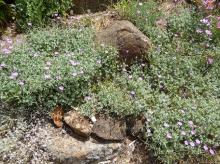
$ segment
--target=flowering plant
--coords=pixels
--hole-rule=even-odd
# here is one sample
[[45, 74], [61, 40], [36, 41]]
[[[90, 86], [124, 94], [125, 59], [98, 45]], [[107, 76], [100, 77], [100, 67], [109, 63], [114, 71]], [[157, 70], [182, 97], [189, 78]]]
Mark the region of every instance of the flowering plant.
[[79, 29], [69, 28], [64, 29], [53, 27], [55, 28], [45, 29], [41, 31], [32, 31], [27, 37], [27, 42], [10, 53], [2, 53], [0, 56], [0, 87], [0, 95], [1, 101], [4, 101], [13, 104], [25, 106], [43, 106], [50, 110], [59, 103], [64, 106], [76, 104], [80, 102], [83, 95], [85, 95], [89, 86], [97, 80], [108, 76], [110, 72], [114, 72], [116, 68], [116, 51], [111, 48], [100, 46], [94, 46], [92, 42], [93, 36], [93, 31], [88, 28]]

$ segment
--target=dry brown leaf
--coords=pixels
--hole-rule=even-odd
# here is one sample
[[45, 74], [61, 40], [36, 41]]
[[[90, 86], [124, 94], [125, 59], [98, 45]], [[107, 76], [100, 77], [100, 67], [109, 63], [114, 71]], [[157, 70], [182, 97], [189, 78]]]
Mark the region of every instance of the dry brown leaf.
[[62, 120], [64, 115], [64, 111], [63, 110], [60, 106], [56, 106], [56, 107], [52, 113], [51, 112], [51, 116], [55, 125], [59, 128], [63, 126], [63, 124]]

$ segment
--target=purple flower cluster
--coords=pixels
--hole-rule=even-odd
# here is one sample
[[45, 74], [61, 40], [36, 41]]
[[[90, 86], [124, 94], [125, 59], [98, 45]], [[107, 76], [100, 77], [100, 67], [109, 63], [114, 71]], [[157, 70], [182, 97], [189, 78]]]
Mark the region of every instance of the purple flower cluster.
[[203, 30], [199, 28], [195, 31], [199, 34], [203, 34], [207, 35], [209, 39], [212, 37], [211, 24], [210, 16], [209, 16], [205, 18], [200, 20], [200, 21], [202, 24], [207, 26], [207, 29]]
[[[183, 144], [188, 147], [194, 148], [195, 147], [201, 147], [204, 151], [209, 152], [210, 155], [215, 155], [215, 150], [212, 148], [207, 146], [206, 144], [202, 145], [202, 141], [198, 138], [193, 139], [195, 140], [187, 140], [183, 141]], [[191, 134], [191, 136], [196, 136], [196, 132], [195, 128], [196, 126], [192, 120], [190, 120], [189, 122], [188, 120], [188, 125], [191, 129], [192, 130], [188, 133], [182, 129], [182, 126], [185, 124], [181, 121], [177, 121], [177, 126], [183, 130], [180, 131], [180, 135], [185, 137], [183, 138], [185, 138], [187, 134]], [[173, 134], [169, 132], [168, 131], [165, 135], [167, 139], [167, 140], [171, 140], [173, 138]], [[165, 122], [163, 125], [165, 128], [169, 128], [170, 126], [169, 124]]]
[[[200, 146], [202, 142], [198, 139], [194, 140], [196, 141], [189, 141], [185, 140], [184, 143], [184, 145], [192, 147], [199, 146]], [[204, 151], [209, 152], [211, 155], [215, 155], [215, 150], [214, 149], [209, 147], [208, 147], [205, 143], [202, 147]]]
[[203, 0], [203, 4], [205, 7], [205, 9], [209, 10], [213, 10], [215, 6], [216, 0]]

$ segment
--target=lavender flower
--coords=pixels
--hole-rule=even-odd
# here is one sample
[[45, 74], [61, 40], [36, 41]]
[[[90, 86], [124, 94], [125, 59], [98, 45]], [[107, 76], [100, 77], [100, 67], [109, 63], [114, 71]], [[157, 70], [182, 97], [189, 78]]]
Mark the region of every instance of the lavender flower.
[[1, 64], [0, 65], [0, 69], [2, 69], [6, 67], [6, 65], [7, 64], [3, 63]]
[[193, 147], [195, 146], [195, 143], [194, 142], [190, 142], [190, 146]]
[[198, 139], [195, 140], [195, 141], [197, 145], [200, 145], [201, 143], [202, 142]]
[[19, 84], [21, 86], [25, 85], [24, 84], [24, 82], [23, 81], [19, 81], [18, 85]]
[[84, 100], [89, 101], [92, 99], [90, 96], [86, 96], [84, 99]]
[[188, 146], [189, 144], [189, 142], [188, 141], [184, 141], [184, 144]]
[[191, 127], [195, 126], [194, 125], [193, 121], [190, 121], [188, 122], [190, 126]]
[[208, 65], [212, 65], [214, 61], [213, 58], [209, 57], [207, 59], [207, 63]]
[[7, 37], [6, 41], [8, 44], [12, 44], [13, 43], [12, 39], [8, 38]]
[[203, 148], [206, 152], [208, 149], [209, 149], [207, 145], [204, 145]]
[[210, 26], [210, 22], [209, 19], [205, 18], [201, 20], [200, 21], [200, 22], [207, 25], [208, 26]]
[[209, 30], [205, 30], [205, 33], [209, 36], [213, 35], [211, 34], [213, 33]]
[[183, 124], [183, 123], [179, 121], [180, 122], [177, 122], [178, 127], [179, 126], [182, 126]]
[[12, 72], [9, 78], [11, 79], [15, 79], [14, 80], [18, 77], [18, 72]]
[[191, 130], [191, 134], [194, 135], [196, 134], [196, 131], [195, 130]]
[[168, 139], [172, 139], [172, 137], [171, 133], [167, 133], [166, 136]]
[[64, 87], [62, 86], [60, 86], [58, 87], [60, 91], [64, 91]]
[[197, 29], [196, 32], [200, 34], [203, 32], [201, 29]]
[[215, 151], [214, 150], [210, 148], [209, 151], [209, 152], [211, 155], [215, 155]]
[[10, 54], [11, 52], [12, 51], [6, 48], [5, 48], [2, 50], [4, 54]]

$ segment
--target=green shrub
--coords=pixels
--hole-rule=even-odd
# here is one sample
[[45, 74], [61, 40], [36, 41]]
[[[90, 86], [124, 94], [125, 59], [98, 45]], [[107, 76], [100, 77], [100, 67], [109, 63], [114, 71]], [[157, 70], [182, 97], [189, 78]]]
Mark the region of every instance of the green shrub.
[[[153, 81], [148, 70], [143, 71], [143, 68], [133, 67], [132, 71], [127, 71], [115, 76], [112, 81], [105, 82], [98, 85], [95, 89], [93, 88], [85, 98], [85, 103], [78, 108], [86, 115], [93, 115], [100, 112], [107, 113], [111, 115], [116, 115], [120, 117], [124, 117], [132, 115], [136, 116], [144, 113], [146, 119], [144, 132], [143, 130], [145, 143], [158, 159], [164, 163], [174, 163], [183, 160], [183, 161], [197, 158], [198, 161], [203, 162], [208, 159], [210, 163], [213, 159], [213, 156], [220, 143], [219, 129], [220, 125], [220, 105], [216, 94], [211, 89], [208, 97], [200, 95], [190, 98], [183, 98], [177, 94], [173, 93], [166, 93], [161, 88], [161, 86]], [[197, 81], [186, 79], [185, 80], [195, 85]], [[207, 87], [202, 84], [201, 85], [202, 86], [201, 91]], [[180, 72], [182, 71], [174, 68], [174, 71]], [[215, 74], [213, 74], [212, 79], [214, 85], [214, 78]], [[174, 87], [179, 85], [174, 83]], [[215, 85], [212, 89], [217, 89]], [[169, 81], [170, 85], [173, 80]], [[170, 74], [166, 74], [171, 78]], [[165, 77], [161, 77], [162, 80]]]
[[30, 26], [41, 26], [45, 25], [54, 14], [59, 14], [64, 15], [66, 11], [72, 7], [73, 3], [73, 1], [71, 0], [54, 0], [50, 1], [46, 0], [17, 0], [15, 1], [17, 16], [17, 20], [16, 20], [18, 27], [22, 30], [26, 30], [30, 28]]
[[[200, 162], [212, 163], [213, 157], [220, 145], [220, 134], [219, 130], [220, 124], [220, 105], [219, 101], [220, 87], [220, 75], [220, 47], [215, 28], [212, 34], [208, 34], [212, 30], [211, 19], [209, 25], [204, 18], [204, 13], [197, 12], [192, 8], [183, 8], [169, 15], [162, 13], [152, 11], [158, 11], [158, 4], [152, 1], [140, 3], [123, 0], [115, 6], [122, 16], [130, 20], [149, 37], [154, 44], [154, 46], [149, 52], [150, 67], [140, 66], [133, 66], [129, 71], [125, 71], [115, 76], [112, 81], [108, 81], [101, 84], [97, 87], [91, 89], [90, 99], [86, 99], [85, 103], [80, 106], [81, 110], [90, 115], [101, 111], [122, 116], [145, 114], [146, 120], [144, 133], [145, 137], [144, 139], [149, 148], [160, 161], [164, 163], [175, 163], [181, 161], [195, 160], [199, 163]], [[168, 24], [167, 28], [162, 30], [157, 27], [155, 22], [161, 18], [165, 18]], [[150, 12], [146, 12], [147, 7]]]
[[48, 28], [41, 31], [34, 31], [27, 35], [27, 42], [20, 47], [18, 47], [9, 55], [1, 54], [0, 58], [1, 68], [0, 82], [1, 86], [0, 93], [1, 100], [10, 103], [19, 104], [23, 106], [39, 106], [41, 105], [50, 109], [59, 103], [64, 106], [69, 105], [67, 106], [80, 103], [82, 96], [87, 94], [89, 86], [94, 82], [104, 77], [108, 78], [110, 72], [116, 72], [117, 67], [116, 56], [116, 51], [111, 48], [95, 46], [92, 42], [93, 38], [93, 31], [88, 28], [77, 29], [71, 28], [62, 29], [53, 27], [55, 28]]
[[139, 2], [132, 0], [122, 0], [118, 2], [114, 7], [118, 11], [121, 16], [130, 20], [136, 24], [140, 29], [142, 29], [147, 26], [153, 26], [155, 25], [155, 21], [161, 16], [161, 12], [158, 9], [158, 3], [152, 0], [145, 2]]

